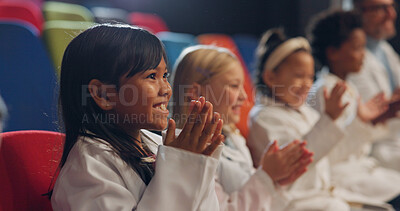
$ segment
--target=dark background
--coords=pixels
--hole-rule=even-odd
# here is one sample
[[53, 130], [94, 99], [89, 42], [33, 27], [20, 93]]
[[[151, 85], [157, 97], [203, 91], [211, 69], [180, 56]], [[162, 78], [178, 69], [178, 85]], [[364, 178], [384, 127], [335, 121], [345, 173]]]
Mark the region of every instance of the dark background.
[[[176, 32], [190, 33], [196, 35], [203, 33], [223, 33], [231, 35], [236, 34], [252, 34], [258, 37], [269, 28], [276, 27], [284, 27], [287, 35], [292, 36], [305, 35], [305, 28], [311, 17], [321, 11], [330, 8], [330, 0], [230, 0], [82, 0], [62, 0], [68, 2], [77, 3], [89, 7], [96, 5], [100, 5], [125, 9], [130, 12], [135, 11], [141, 12], [156, 13], [164, 19], [171, 31]], [[400, 52], [400, 37], [398, 36], [391, 41], [395, 48]], [[399, 24], [397, 24], [398, 31], [400, 31]]]

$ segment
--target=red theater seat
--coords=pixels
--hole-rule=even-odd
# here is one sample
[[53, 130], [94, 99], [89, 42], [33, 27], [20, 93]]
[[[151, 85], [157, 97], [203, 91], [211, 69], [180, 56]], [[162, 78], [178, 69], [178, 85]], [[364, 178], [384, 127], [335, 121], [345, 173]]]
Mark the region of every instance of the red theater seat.
[[41, 194], [47, 193], [50, 185], [54, 177], [60, 158], [61, 158], [64, 135], [60, 133], [47, 131], [16, 131], [14, 132], [7, 132], [0, 134], [2, 141], [0, 148], [0, 210], [6, 211], [13, 210], [42, 210], [40, 211], [52, 210], [50, 200]]
[[39, 34], [41, 34], [44, 20], [43, 17], [40, 7], [36, 4], [30, 1], [0, 1], [0, 20], [10, 21], [14, 21], [18, 22], [21, 21], [26, 22], [32, 25], [38, 30]]
[[155, 14], [145, 13], [135, 12], [131, 12], [133, 13], [130, 13], [128, 18], [130, 23], [137, 26], [142, 27], [150, 31], [155, 34], [159, 32], [165, 31], [169, 31], [169, 30], [166, 24], [163, 19], [159, 16]]

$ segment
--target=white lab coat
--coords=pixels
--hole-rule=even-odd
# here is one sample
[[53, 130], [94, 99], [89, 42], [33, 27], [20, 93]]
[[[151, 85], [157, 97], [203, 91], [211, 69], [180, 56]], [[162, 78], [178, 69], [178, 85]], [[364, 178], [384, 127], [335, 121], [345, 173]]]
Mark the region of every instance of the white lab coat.
[[[343, 113], [335, 122], [345, 129], [345, 135], [339, 143], [332, 150], [329, 155], [332, 171], [331, 177], [333, 186], [344, 189], [350, 193], [359, 194], [365, 196], [366, 203], [374, 201], [383, 203], [391, 199], [400, 194], [400, 173], [393, 170], [380, 167], [374, 158], [369, 156], [372, 141], [377, 138], [375, 134], [380, 133], [380, 129], [369, 124], [363, 122], [358, 118], [357, 113], [358, 105], [357, 100], [359, 96], [358, 92], [350, 82], [347, 82], [347, 89], [342, 98], [342, 103], [349, 103]], [[326, 87], [328, 92], [332, 90], [336, 83], [343, 80], [324, 69], [319, 76], [313, 88], [315, 94], [315, 98], [311, 99], [312, 94], [310, 95], [309, 104], [314, 106], [320, 113], [324, 112], [325, 104], [323, 94], [323, 88]]]
[[226, 144], [223, 148], [219, 166], [217, 172], [217, 194], [219, 198], [221, 210], [254, 211], [252, 210], [275, 211], [284, 210], [287, 205], [288, 205], [289, 199], [284, 190], [278, 185], [274, 183], [267, 173], [260, 168], [258, 170], [254, 169], [252, 159], [244, 138], [238, 130], [224, 134], [226, 135], [225, 142]]
[[[215, 188], [219, 203], [220, 209], [222, 211], [278, 211], [283, 210], [288, 205], [289, 197], [281, 187], [273, 182], [271, 178], [261, 169], [254, 169], [250, 153], [246, 145], [246, 141], [239, 131], [238, 129], [235, 133], [226, 134], [226, 143], [230, 142], [230, 146], [223, 145], [220, 160], [215, 177]], [[177, 137], [182, 129], [176, 129], [175, 133]], [[166, 134], [164, 130], [163, 134], [164, 138]]]
[[52, 200], [52, 206], [54, 210], [169, 210], [179, 211], [200, 210], [208, 211], [213, 210], [219, 210], [218, 200], [215, 191], [214, 177], [218, 163], [220, 152], [214, 152], [214, 157], [204, 156], [175, 148], [162, 145], [161, 137], [146, 130], [142, 130], [142, 139], [153, 153], [157, 153], [155, 174], [147, 187], [136, 172], [116, 155], [107, 144], [100, 143], [89, 138], [79, 139], [72, 149], [65, 164], [62, 169], [55, 184]]
[[[367, 48], [362, 69], [359, 73], [354, 73], [349, 75], [346, 80], [354, 84], [361, 97], [362, 101], [366, 102], [367, 101], [380, 92], [384, 92], [386, 97], [390, 99], [392, 92], [388, 74], [383, 65]], [[387, 122], [389, 123], [386, 126], [386, 136], [378, 139], [372, 149], [372, 154], [383, 166], [400, 171], [400, 120], [397, 118]], [[393, 78], [396, 86], [400, 88], [400, 60], [399, 56], [390, 45], [390, 44], [385, 41], [381, 41], [380, 44], [388, 59], [393, 74]]]
[[342, 130], [336, 126], [334, 122], [325, 114], [321, 116], [312, 108], [306, 105], [302, 106], [297, 110], [285, 105], [265, 96], [259, 95], [256, 104], [249, 113], [249, 134], [248, 145], [253, 157], [253, 161], [258, 163], [264, 150], [273, 140], [277, 140], [280, 145], [285, 145], [294, 140], [307, 140], [309, 149], [314, 153], [314, 161], [306, 173], [299, 178], [295, 183], [288, 188], [289, 193], [293, 199], [287, 208], [289, 210], [350, 210], [350, 208], [345, 201], [335, 196], [331, 193], [330, 176], [330, 169], [327, 155], [343, 136]]

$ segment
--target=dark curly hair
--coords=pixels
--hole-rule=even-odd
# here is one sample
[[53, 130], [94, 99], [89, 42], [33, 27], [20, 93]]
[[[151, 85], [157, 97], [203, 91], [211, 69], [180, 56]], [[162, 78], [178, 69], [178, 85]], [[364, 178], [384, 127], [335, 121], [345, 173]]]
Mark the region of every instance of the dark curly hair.
[[313, 18], [308, 27], [307, 36], [313, 49], [312, 51], [314, 57], [319, 63], [319, 65], [323, 66], [328, 65], [328, 63], [325, 52], [328, 47], [334, 47], [338, 48], [348, 39], [350, 35], [355, 29], [362, 28], [362, 22], [361, 18], [357, 12], [351, 11], [347, 11], [335, 10], [333, 11], [325, 11], [319, 14]]

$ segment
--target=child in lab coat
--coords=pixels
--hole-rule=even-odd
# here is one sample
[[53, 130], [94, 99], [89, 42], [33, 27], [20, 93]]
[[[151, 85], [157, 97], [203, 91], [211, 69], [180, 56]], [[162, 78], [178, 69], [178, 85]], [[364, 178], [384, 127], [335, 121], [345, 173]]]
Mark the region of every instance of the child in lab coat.
[[[218, 147], [223, 139], [221, 132], [223, 122], [217, 113], [212, 119], [212, 105], [203, 98], [191, 101], [189, 116], [181, 134], [175, 139], [175, 122], [167, 118], [169, 113], [166, 108], [171, 95], [171, 87], [167, 80], [166, 57], [162, 44], [157, 37], [145, 30], [127, 25], [102, 24], [93, 27], [83, 32], [72, 40], [65, 51], [61, 67], [60, 88], [60, 103], [66, 137], [59, 173], [51, 198], [53, 210], [172, 210], [176, 211], [201, 210], [207, 211], [219, 209], [214, 182], [219, 154], [214, 152]], [[147, 130], [163, 130], [169, 124], [166, 137], [163, 145], [161, 137]]]
[[342, 188], [348, 193], [347, 200], [351, 199], [352, 193], [365, 195], [365, 202], [375, 201], [379, 203], [389, 201], [400, 194], [400, 172], [380, 167], [376, 160], [369, 156], [371, 147], [371, 141], [376, 140], [379, 133], [379, 126], [373, 126], [372, 121], [386, 111], [387, 103], [383, 93], [379, 93], [367, 102], [363, 103], [359, 100], [360, 96], [357, 90], [351, 82], [346, 81], [347, 76], [351, 73], [355, 74], [361, 70], [365, 54], [366, 36], [362, 28], [361, 17], [356, 12], [340, 11], [325, 11], [315, 17], [310, 26], [309, 35], [316, 60], [320, 62], [322, 69], [314, 86], [314, 90], [309, 97], [309, 104], [321, 113], [324, 112], [323, 88], [331, 89], [338, 82], [346, 82], [347, 89], [341, 101], [349, 104], [336, 122], [345, 129], [345, 135], [338, 145], [333, 149], [329, 155], [332, 171], [332, 180], [337, 189]]
[[214, 46], [196, 45], [185, 49], [179, 57], [174, 68], [173, 87], [173, 118], [177, 120], [178, 128], [183, 126], [185, 116], [189, 114], [188, 105], [191, 100], [203, 96], [213, 104], [213, 109], [219, 113], [224, 121], [223, 132], [225, 139], [217, 175], [217, 193], [220, 204], [220, 210], [238, 210], [242, 211], [261, 210], [271, 210], [275, 211], [284, 210], [290, 200], [281, 186], [290, 184], [305, 172], [307, 166], [311, 161], [311, 154], [304, 148], [305, 144], [298, 141], [294, 141], [283, 149], [279, 149], [275, 142], [263, 155], [260, 168], [254, 169], [250, 153], [246, 145], [246, 141], [235, 126], [240, 120], [240, 108], [246, 101], [247, 97], [243, 87], [244, 81], [244, 71], [238, 59], [228, 49]]
[[348, 105], [341, 103], [341, 98], [346, 89], [345, 83], [338, 83], [329, 93], [325, 92], [324, 99], [327, 105], [324, 113], [320, 114], [305, 103], [314, 79], [314, 62], [311, 52], [311, 48], [307, 40], [301, 37], [286, 39], [281, 29], [271, 29], [265, 33], [260, 41], [257, 51], [258, 66], [256, 72], [257, 76], [256, 83], [258, 92], [255, 105], [251, 110], [249, 116], [249, 138], [248, 143], [254, 162], [259, 160], [264, 149], [276, 139], [281, 147], [295, 140], [307, 140], [309, 150], [314, 152], [314, 160], [308, 171], [289, 187], [288, 191], [293, 198], [286, 210], [345, 210], [350, 210], [349, 206], [343, 199], [334, 195], [330, 180], [330, 170], [327, 155], [343, 136], [343, 132], [334, 122]]

